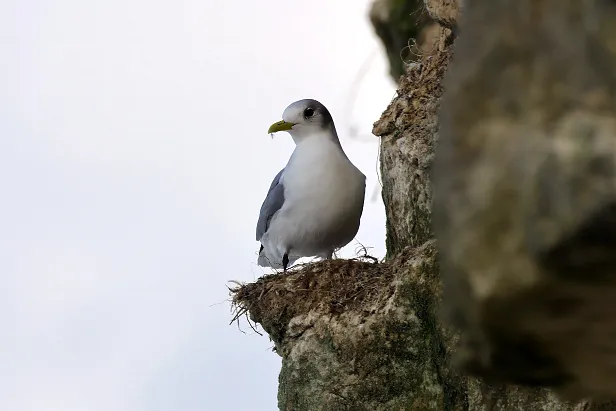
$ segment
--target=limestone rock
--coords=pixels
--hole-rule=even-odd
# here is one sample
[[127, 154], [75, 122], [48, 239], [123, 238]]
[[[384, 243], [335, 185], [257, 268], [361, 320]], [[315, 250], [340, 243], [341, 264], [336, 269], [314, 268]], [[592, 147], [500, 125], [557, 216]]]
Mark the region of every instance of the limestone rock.
[[423, 0], [375, 0], [372, 5], [369, 16], [375, 32], [381, 41], [386, 52], [390, 68], [390, 74], [393, 80], [397, 82], [401, 76], [405, 73], [407, 64], [417, 60], [416, 56], [431, 52], [435, 38], [438, 34], [438, 26], [426, 12]]
[[425, 0], [425, 7], [430, 17], [443, 26], [448, 28], [453, 31], [457, 31], [457, 23], [462, 7], [462, 0]]
[[616, 398], [616, 274], [616, 3], [607, 1], [563, 0], [528, 0], [512, 1], [468, 0], [465, 5], [454, 57], [449, 70], [440, 117], [440, 138], [434, 166], [434, 220], [441, 253], [443, 278], [451, 320], [466, 338], [458, 357], [470, 371], [489, 380], [552, 387], [572, 398], [587, 396]]
[[434, 241], [429, 241], [420, 247], [408, 247], [386, 263], [336, 260], [317, 263], [283, 274], [267, 276], [235, 290], [234, 300], [243, 311], [249, 312], [251, 320], [260, 323], [274, 341], [276, 352], [283, 357], [278, 398], [280, 410], [305, 411], [346, 411], [439, 410], [481, 411], [488, 405], [494, 410], [521, 411], [532, 410], [590, 410], [590, 403], [571, 404], [563, 403], [547, 391], [522, 388], [489, 388], [478, 381], [463, 377], [449, 365], [449, 358], [457, 339], [435, 319], [441, 293]]
[[357, 410], [442, 409], [445, 399], [434, 345], [441, 342], [432, 314], [439, 285], [435, 262], [435, 245], [431, 242], [421, 248], [405, 250], [399, 258], [388, 263], [336, 260], [313, 264], [295, 272], [265, 277], [253, 284], [247, 285], [236, 294], [235, 299], [249, 310], [252, 320], [260, 323], [272, 338], [283, 361], [280, 377], [279, 406], [280, 410]]
[[[438, 51], [435, 55], [424, 57], [421, 62], [411, 65], [406, 75], [401, 80], [396, 97], [375, 124], [373, 130], [374, 135], [381, 137], [380, 161], [383, 199], [385, 205], [387, 226], [387, 255], [393, 255], [407, 246], [419, 246], [432, 237], [431, 217], [432, 195], [430, 172], [437, 136], [437, 111], [442, 90], [441, 81], [450, 56], [450, 49]], [[443, 38], [447, 35], [441, 28]]]

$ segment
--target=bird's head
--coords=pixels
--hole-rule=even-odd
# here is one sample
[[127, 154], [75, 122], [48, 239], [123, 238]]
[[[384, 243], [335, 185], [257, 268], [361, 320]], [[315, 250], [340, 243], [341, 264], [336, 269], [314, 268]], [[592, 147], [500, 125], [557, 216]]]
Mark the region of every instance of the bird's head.
[[281, 131], [287, 131], [291, 136], [296, 144], [308, 138], [320, 136], [332, 139], [338, 140], [332, 117], [326, 107], [318, 101], [311, 99], [303, 99], [295, 102], [291, 104], [284, 110], [281, 121], [272, 124], [268, 130], [268, 134], [272, 134]]

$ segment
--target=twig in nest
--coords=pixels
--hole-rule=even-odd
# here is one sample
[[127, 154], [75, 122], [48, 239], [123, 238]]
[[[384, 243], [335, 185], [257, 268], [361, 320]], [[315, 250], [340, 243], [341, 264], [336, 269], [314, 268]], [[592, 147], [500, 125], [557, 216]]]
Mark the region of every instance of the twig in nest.
[[233, 302], [233, 307], [234, 305], [235, 312], [231, 321], [229, 324], [230, 326], [234, 322], [236, 322], [238, 328], [242, 333], [247, 334], [240, 328], [240, 322], [239, 317], [245, 316], [247, 322], [253, 331], [259, 335], [263, 337], [263, 334], [257, 330], [250, 319], [248, 315], [248, 309], [245, 305], [241, 305], [237, 302]]
[[248, 312], [248, 308], [245, 306], [239, 306], [237, 302], [233, 302], [232, 304], [235, 311], [235, 312], [229, 324], [230, 325], [234, 322], [238, 321], [238, 329], [239, 327], [239, 317], [240, 317]]
[[244, 285], [245, 284], [235, 280], [228, 280], [229, 283], [232, 283], [236, 285], [236, 287], [232, 288], [227, 285], [226, 286], [230, 292], [236, 294]]
[[252, 330], [260, 336], [262, 336], [264, 335], [257, 330], [248, 316], [248, 314], [249, 313], [245, 312], [246, 321], [247, 321]]
[[[370, 260], [374, 263], [378, 263], [379, 261], [377, 258], [372, 256], [368, 254], [368, 248], [358, 241], [359, 246], [355, 251], [356, 255], [358, 256], [357, 260], [365, 259]], [[360, 256], [360, 252], [362, 253]]]

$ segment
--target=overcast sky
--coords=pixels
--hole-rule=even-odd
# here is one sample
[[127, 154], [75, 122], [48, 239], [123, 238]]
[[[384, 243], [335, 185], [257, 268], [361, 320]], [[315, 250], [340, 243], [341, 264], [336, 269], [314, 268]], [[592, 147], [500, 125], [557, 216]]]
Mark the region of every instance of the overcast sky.
[[[368, 0], [161, 1], [153, 0], [108, 0], [101, 2], [77, 0], [3, 0], [0, 4], [0, 186], [2, 190], [0, 226], [0, 409], [4, 411], [275, 411], [279, 360], [268, 339], [230, 325], [227, 280], [252, 281], [268, 271], [257, 266], [254, 231], [258, 210], [273, 176], [286, 162], [294, 146], [288, 134], [278, 133], [273, 140], [265, 132], [289, 103], [302, 98], [317, 98], [332, 111], [346, 154], [368, 177], [367, 201], [357, 239], [379, 257], [383, 257], [385, 222], [377, 175], [378, 139], [370, 136], [371, 126], [393, 96], [394, 88], [387, 75], [383, 54], [368, 22]], [[341, 255], [353, 256], [357, 243], [352, 242]], [[361, 67], [369, 63], [367, 71], [358, 83]]]

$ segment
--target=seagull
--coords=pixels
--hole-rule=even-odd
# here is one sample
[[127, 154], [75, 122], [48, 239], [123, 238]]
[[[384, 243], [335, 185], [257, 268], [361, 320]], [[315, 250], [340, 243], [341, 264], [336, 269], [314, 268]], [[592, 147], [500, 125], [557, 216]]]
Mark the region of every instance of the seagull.
[[291, 104], [283, 111], [282, 120], [271, 125], [267, 134], [285, 131], [290, 134], [296, 146], [286, 166], [274, 177], [260, 211], [256, 229], [256, 240], [261, 243], [257, 264], [264, 267], [281, 268], [286, 272], [288, 266], [300, 258], [315, 256], [325, 259], [331, 259], [334, 251], [348, 244], [357, 234], [364, 205], [365, 189], [365, 176], [347, 157], [340, 144], [332, 116], [324, 105], [314, 99], [303, 99]]

